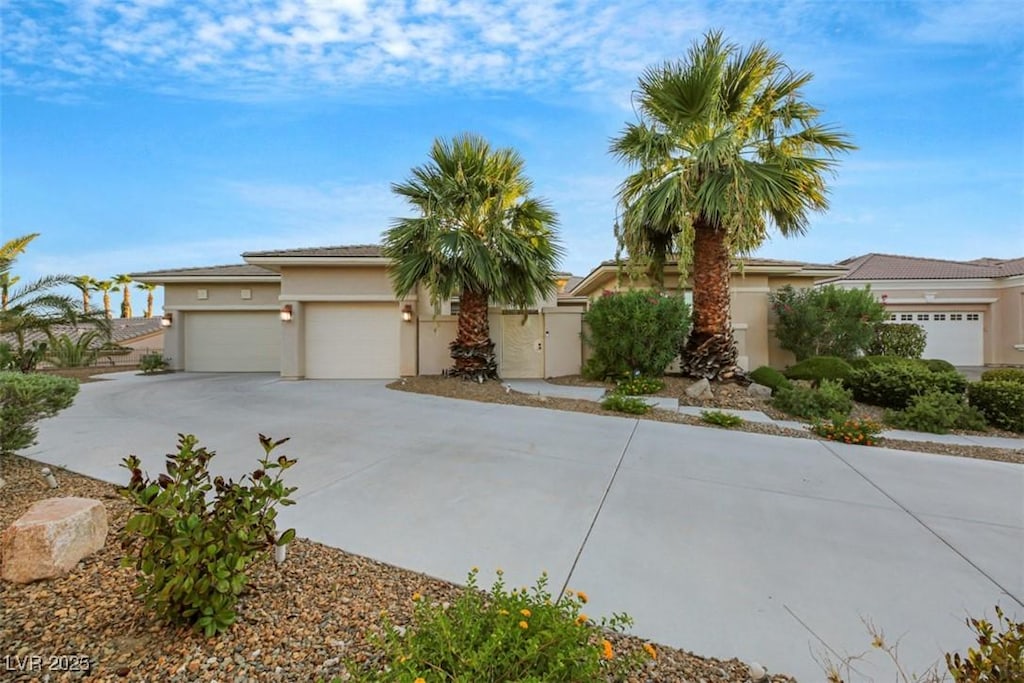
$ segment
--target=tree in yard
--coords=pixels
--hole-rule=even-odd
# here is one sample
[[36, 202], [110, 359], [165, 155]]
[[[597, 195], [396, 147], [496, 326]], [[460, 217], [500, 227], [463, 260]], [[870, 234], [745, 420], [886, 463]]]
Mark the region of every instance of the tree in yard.
[[410, 179], [392, 185], [392, 190], [407, 201], [420, 215], [395, 220], [384, 236], [383, 254], [392, 260], [390, 275], [399, 299], [405, 297], [419, 285], [426, 285], [435, 312], [454, 295], [459, 295], [458, 331], [451, 347], [455, 375], [483, 379], [497, 376], [497, 367], [489, 332], [488, 305], [493, 300], [514, 308], [526, 309], [554, 291], [554, 276], [563, 251], [555, 233], [557, 216], [545, 201], [531, 196], [532, 182], [525, 176], [523, 159], [511, 148], [494, 149], [481, 137], [465, 133], [450, 140], [434, 140], [428, 163], [414, 168]]
[[135, 288], [147, 292], [145, 316], [147, 318], [153, 318], [154, 300], [154, 291], [158, 285], [150, 283], [138, 283]]
[[7, 310], [10, 296], [10, 291], [16, 283], [20, 280], [20, 276], [12, 276], [9, 272], [0, 273], [0, 310]]
[[131, 304], [130, 287], [134, 280], [127, 274], [119, 274], [114, 276], [113, 280], [114, 284], [121, 287], [122, 297], [120, 316], [122, 318], [129, 318], [133, 317]]
[[74, 286], [80, 290], [82, 298], [82, 302], [83, 312], [89, 313], [91, 308], [90, 297], [90, 293], [95, 289], [96, 280], [88, 275], [81, 275], [74, 278], [73, 282]]
[[723, 378], [734, 374], [737, 352], [732, 334], [729, 301], [730, 268], [734, 257], [750, 253], [767, 239], [770, 224], [786, 237], [803, 234], [808, 227], [808, 213], [828, 208], [825, 176], [837, 167], [836, 154], [856, 149], [847, 134], [817, 121], [822, 111], [803, 100], [802, 90], [813, 74], [792, 71], [779, 56], [760, 43], [746, 49], [724, 41], [721, 34], [713, 31], [691, 47], [686, 58], [647, 69], [640, 78], [634, 101], [640, 121], [629, 124], [611, 144], [611, 152], [634, 170], [619, 188], [620, 217], [616, 227], [617, 242], [635, 264], [646, 263], [657, 282], [669, 257], [678, 260], [682, 271], [691, 270], [693, 283], [693, 325], [682, 350], [683, 371], [692, 377]]
[[96, 280], [93, 284], [94, 290], [102, 292], [103, 307], [105, 316], [108, 319], [113, 318], [112, 314], [110, 294], [111, 291], [116, 288], [115, 282], [111, 280]]

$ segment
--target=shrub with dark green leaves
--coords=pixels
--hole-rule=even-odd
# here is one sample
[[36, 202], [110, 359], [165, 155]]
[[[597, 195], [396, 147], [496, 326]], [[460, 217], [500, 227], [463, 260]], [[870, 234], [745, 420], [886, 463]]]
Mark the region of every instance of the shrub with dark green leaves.
[[907, 358], [921, 358], [926, 346], [927, 335], [923, 327], [914, 323], [891, 323], [879, 322], [874, 327], [874, 338], [866, 350], [869, 355], [883, 355]]
[[953, 429], [981, 431], [986, 427], [985, 418], [978, 409], [967, 404], [965, 396], [932, 391], [912, 398], [908, 407], [900, 411], [886, 410], [885, 421], [896, 428], [940, 434], [944, 434]]
[[601, 406], [607, 410], [632, 414], [645, 414], [650, 411], [651, 407], [648, 403], [641, 398], [617, 393], [611, 393], [602, 400]]
[[955, 366], [951, 363], [942, 359], [922, 359], [922, 362], [933, 372], [958, 372]]
[[732, 428], [743, 424], [744, 420], [739, 416], [719, 410], [712, 410], [710, 411], [702, 411], [700, 415], [702, 421], [714, 425], [726, 428]]
[[1001, 380], [997, 381], [983, 381], [970, 384], [967, 389], [969, 403], [981, 411], [988, 423], [996, 427], [1010, 431], [1024, 433], [1024, 384], [1013, 381]]
[[966, 378], [956, 372], [933, 372], [920, 362], [905, 361], [897, 363], [881, 363], [855, 370], [846, 383], [852, 389], [854, 398], [859, 401], [896, 410], [901, 410], [909, 406], [912, 398], [933, 391], [948, 393], [958, 396], [963, 394], [967, 384]]
[[169, 362], [161, 353], [146, 353], [140, 358], [139, 369], [144, 374], [152, 374], [165, 371], [169, 366]]
[[981, 381], [1009, 381], [1024, 384], [1024, 368], [997, 368], [984, 371], [981, 376]]
[[654, 394], [664, 389], [664, 381], [656, 378], [638, 376], [626, 380], [620, 381], [614, 390], [615, 393], [627, 396], [636, 396]]
[[761, 366], [748, 374], [749, 378], [756, 383], [770, 388], [774, 392], [783, 386], [789, 386], [790, 382], [783, 373], [776, 369], [768, 366]]
[[166, 472], [153, 481], [143, 474], [138, 456], [126, 457], [121, 465], [131, 472], [131, 481], [119, 492], [134, 505], [134, 512], [125, 525], [124, 545], [134, 555], [123, 558], [122, 566], [134, 566], [141, 571], [136, 592], [160, 617], [172, 622], [188, 624], [208, 637], [225, 630], [236, 620], [235, 605], [247, 582], [250, 565], [269, 556], [275, 546], [289, 543], [296, 536], [293, 528], [277, 536], [275, 506], [294, 504], [288, 496], [297, 489], [284, 486], [281, 475], [297, 462], [284, 456], [272, 457], [273, 450], [289, 439], [272, 440], [260, 434], [259, 439], [264, 452], [256, 470], [237, 482], [209, 475], [209, 464], [215, 453], [200, 446], [194, 435], [179, 435], [178, 452], [166, 455]]
[[947, 668], [955, 683], [1019, 683], [1024, 680], [1024, 621], [1015, 621], [1006, 617], [1000, 607], [996, 605], [995, 610], [997, 618], [996, 625], [984, 619], [967, 618], [966, 623], [976, 634], [977, 648], [969, 648], [962, 658], [959, 653], [947, 653], [945, 657]]
[[679, 353], [682, 341], [690, 326], [689, 308], [681, 296], [666, 296], [650, 290], [633, 290], [617, 293], [607, 293], [593, 302], [583, 318], [590, 330], [585, 339], [593, 353], [584, 366], [583, 374], [589, 378], [601, 380], [611, 377], [629, 377], [638, 372], [642, 375], [656, 377], [664, 374], [665, 369]]
[[851, 393], [839, 383], [831, 380], [824, 380], [818, 388], [808, 388], [796, 385], [780, 387], [772, 399], [772, 405], [787, 414], [808, 419], [822, 419], [837, 415], [847, 416], [852, 409]]
[[0, 453], [12, 453], [35, 444], [38, 431], [36, 424], [41, 419], [53, 416], [71, 405], [80, 388], [77, 380], [44, 374], [9, 372], [0, 372]]
[[820, 385], [821, 381], [827, 379], [841, 382], [845, 382], [853, 371], [852, 366], [843, 359], [833, 356], [815, 356], [799, 362], [785, 370], [783, 374], [788, 380], [801, 380], [810, 381], [815, 386]]
[[869, 288], [847, 290], [830, 285], [799, 290], [788, 285], [770, 294], [770, 305], [777, 319], [776, 334], [782, 348], [792, 351], [798, 361], [814, 356], [830, 355], [845, 358], [853, 358], [865, 350], [874, 339], [874, 325], [882, 321], [886, 313], [883, 305], [876, 301]]

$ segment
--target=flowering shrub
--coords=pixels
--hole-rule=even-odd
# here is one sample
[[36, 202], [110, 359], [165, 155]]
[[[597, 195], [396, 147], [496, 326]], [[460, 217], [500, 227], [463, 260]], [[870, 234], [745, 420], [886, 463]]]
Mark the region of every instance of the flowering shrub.
[[879, 423], [865, 419], [844, 419], [838, 415], [830, 421], [815, 421], [811, 427], [813, 432], [829, 440], [851, 444], [872, 446], [877, 444], [877, 435], [882, 431], [882, 427]]
[[656, 378], [640, 376], [636, 376], [618, 383], [613, 393], [615, 393], [627, 396], [636, 396], [654, 394], [662, 390], [665, 385], [663, 381]]
[[826, 355], [851, 358], [868, 348], [875, 336], [874, 325], [885, 317], [885, 307], [875, 299], [869, 288], [845, 290], [831, 285], [798, 290], [788, 285], [770, 294], [770, 306], [777, 320], [776, 335], [782, 348], [792, 351], [798, 361], [814, 356]]
[[[556, 602], [548, 590], [546, 573], [539, 578], [530, 592], [526, 588], [507, 590], [500, 570], [489, 594], [478, 591], [476, 580], [478, 571], [475, 567], [468, 575], [466, 588], [453, 604], [439, 604], [418, 593], [412, 595], [414, 603], [412, 624], [403, 629], [393, 625], [385, 614], [383, 638], [377, 638], [385, 653], [383, 671], [374, 671], [350, 664], [349, 671], [356, 681], [406, 682], [477, 681], [542, 681], [549, 683], [607, 680], [638, 668], [642, 654], [620, 654], [604, 635], [609, 631], [619, 632], [633, 623], [627, 615], [620, 613], [596, 623], [581, 611], [589, 599], [584, 592], [569, 592]], [[644, 649], [649, 657], [657, 657], [654, 648], [648, 645]]]

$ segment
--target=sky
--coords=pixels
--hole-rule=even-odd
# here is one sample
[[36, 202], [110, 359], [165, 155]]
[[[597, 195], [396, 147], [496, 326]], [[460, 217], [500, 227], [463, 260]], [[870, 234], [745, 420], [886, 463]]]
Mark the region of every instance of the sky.
[[803, 96], [824, 111], [821, 119], [849, 132], [860, 149], [845, 157], [831, 183], [831, 209], [813, 216], [808, 234], [794, 239], [772, 238], [757, 252], [759, 256], [829, 263], [870, 251], [951, 259], [1024, 256], [1024, 3], [979, 0], [898, 2], [631, 0], [191, 0], [3, 0], [0, 79], [0, 240], [41, 233], [15, 267], [24, 280], [56, 272], [105, 278], [123, 272], [241, 262], [241, 251], [377, 242], [394, 217], [414, 215], [389, 189], [425, 161], [433, 139], [470, 131], [520, 151], [537, 195], [547, 199], [559, 214], [559, 233], [567, 253], [562, 269], [581, 275], [614, 254], [615, 193], [628, 170], [608, 154], [609, 141], [635, 118], [630, 98], [644, 67], [683, 57], [689, 44], [714, 28], [741, 46], [763, 41], [794, 69], [815, 74]]

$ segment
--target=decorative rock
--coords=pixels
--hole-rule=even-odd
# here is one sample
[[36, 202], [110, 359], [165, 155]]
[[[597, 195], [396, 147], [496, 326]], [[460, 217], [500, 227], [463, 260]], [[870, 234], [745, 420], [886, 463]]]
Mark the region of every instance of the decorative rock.
[[763, 666], [756, 662], [751, 662], [748, 667], [750, 678], [753, 683], [758, 683], [767, 679], [767, 671]]
[[0, 570], [3, 579], [17, 583], [24, 583], [61, 576], [73, 569], [81, 559], [103, 548], [107, 532], [107, 517], [105, 508], [100, 501], [86, 498], [65, 497], [41, 500], [34, 504], [0, 536], [0, 556], [2, 563]]
[[690, 398], [699, 399], [711, 399], [714, 397], [709, 381], [705, 378], [701, 378], [688, 387], [685, 392]]
[[771, 398], [772, 394], [771, 388], [757, 383], [752, 383], [747, 387], [746, 392], [748, 395], [753, 397], [767, 399]]

